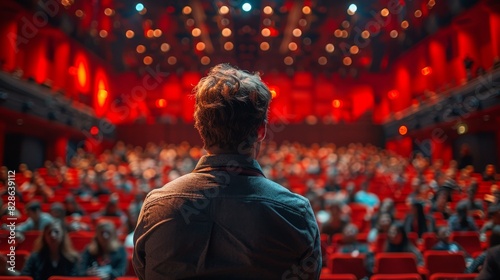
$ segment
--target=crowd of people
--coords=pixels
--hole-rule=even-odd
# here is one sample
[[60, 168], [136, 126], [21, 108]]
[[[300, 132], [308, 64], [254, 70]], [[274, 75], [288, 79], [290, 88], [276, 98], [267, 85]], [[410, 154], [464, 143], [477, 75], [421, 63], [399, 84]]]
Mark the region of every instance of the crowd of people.
[[[308, 198], [315, 212], [322, 237], [323, 260], [326, 264], [330, 253], [366, 254], [367, 271], [373, 269], [373, 256], [378, 252], [412, 252], [420, 265], [424, 265], [422, 241], [426, 233], [435, 233], [437, 239], [431, 250], [463, 251], [466, 255], [469, 272], [478, 272], [486, 256], [484, 252], [467, 252], [460, 244], [450, 240], [450, 233], [460, 231], [475, 231], [481, 233], [484, 242], [489, 235], [488, 246], [497, 246], [500, 234], [500, 190], [495, 183], [500, 179], [493, 165], [488, 165], [482, 174], [469, 165], [459, 170], [460, 162], [443, 163], [439, 160], [432, 162], [419, 153], [408, 159], [371, 145], [352, 144], [346, 147], [337, 147], [333, 144], [305, 146], [297, 143], [281, 143], [266, 142], [258, 158], [266, 177]], [[46, 279], [51, 275], [79, 275], [98, 276], [102, 279], [112, 279], [125, 274], [127, 267], [127, 249], [133, 250], [133, 232], [144, 198], [148, 192], [192, 171], [205, 151], [201, 148], [184, 143], [178, 145], [149, 143], [145, 147], [133, 146], [119, 142], [112, 148], [97, 156], [79, 149], [67, 164], [60, 159], [53, 162], [47, 161], [44, 167], [34, 170], [22, 163], [17, 170], [16, 209], [12, 212], [4, 202], [0, 212], [3, 221], [13, 213], [23, 222], [17, 226], [16, 238], [19, 242], [23, 242], [25, 232], [39, 229], [41, 233], [23, 269], [14, 273], [31, 276], [35, 279]], [[94, 232], [94, 237], [82, 252], [78, 252], [73, 248], [69, 232]], [[7, 167], [0, 169], [0, 186], [4, 194], [7, 186]]]

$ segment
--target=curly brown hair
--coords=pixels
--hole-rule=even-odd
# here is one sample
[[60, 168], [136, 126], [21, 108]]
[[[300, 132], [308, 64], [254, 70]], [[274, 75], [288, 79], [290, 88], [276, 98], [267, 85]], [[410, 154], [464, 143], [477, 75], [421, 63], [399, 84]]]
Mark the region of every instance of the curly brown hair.
[[258, 129], [266, 122], [268, 110], [271, 99], [271, 94], [267, 86], [263, 83], [258, 74], [252, 74], [238, 69], [226, 64], [219, 64], [211, 69], [206, 77], [202, 78], [194, 89], [195, 97], [195, 111], [194, 115], [195, 125], [204, 143], [204, 148], [216, 147], [233, 151], [240, 151], [252, 146], [256, 142]]

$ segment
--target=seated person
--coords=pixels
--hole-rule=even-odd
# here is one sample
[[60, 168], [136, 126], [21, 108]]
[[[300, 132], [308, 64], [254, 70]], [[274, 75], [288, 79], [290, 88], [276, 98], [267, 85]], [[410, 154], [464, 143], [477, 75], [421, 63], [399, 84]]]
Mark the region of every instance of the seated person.
[[496, 182], [498, 178], [496, 177], [498, 177], [496, 173], [496, 169], [494, 165], [492, 164], [488, 164], [485, 169], [485, 170], [483, 174], [483, 180], [486, 181], [491, 181]]
[[342, 253], [349, 253], [353, 255], [357, 255], [361, 253], [367, 253], [369, 250], [367, 244], [359, 243], [356, 238], [358, 233], [358, 228], [353, 224], [348, 224], [344, 229], [342, 235], [343, 233], [343, 237], [342, 244], [337, 251], [337, 252]]
[[456, 208], [457, 213], [451, 216], [448, 221], [448, 224], [451, 231], [477, 231], [478, 229], [474, 220], [471, 216], [468, 215], [468, 205], [465, 203], [459, 203]]
[[370, 231], [368, 235], [368, 242], [372, 243], [376, 241], [379, 234], [387, 234], [388, 231], [391, 225], [394, 220], [390, 214], [388, 213], [384, 213], [378, 216], [378, 220], [375, 226]]
[[345, 206], [342, 202], [334, 200], [336, 201], [331, 201], [329, 206], [327, 206], [329, 211], [329, 219], [322, 226], [321, 230], [321, 234], [326, 234], [331, 237], [335, 234], [342, 233], [345, 227], [350, 221], [349, 217], [345, 214], [344, 207]]
[[444, 219], [447, 220], [453, 213], [453, 212], [448, 205], [448, 193], [445, 191], [441, 190], [436, 193], [435, 198], [430, 209], [431, 214], [432, 213], [436, 213], [437, 212], [441, 213]]
[[467, 204], [469, 210], [469, 214], [472, 214], [476, 212], [479, 212], [481, 217], [484, 216], [483, 210], [484, 211], [483, 205], [483, 201], [480, 199], [475, 199], [475, 197], [477, 193], [478, 188], [477, 181], [473, 181], [472, 183], [467, 190], [467, 198], [460, 200], [458, 204], [464, 203]]
[[490, 205], [488, 208], [488, 216], [490, 220], [484, 224], [480, 231], [480, 232], [483, 236], [487, 232], [492, 230], [494, 226], [499, 225], [500, 225], [500, 204], [493, 204], [495, 205]]
[[391, 219], [395, 219], [394, 218], [396, 211], [394, 200], [390, 198], [385, 198], [382, 202], [378, 211], [373, 214], [371, 218], [371, 226], [374, 227], [376, 226], [381, 215], [386, 213], [390, 215]]
[[423, 257], [419, 250], [415, 247], [409, 239], [404, 225], [398, 222], [396, 222], [391, 225], [388, 232], [387, 239], [384, 252], [399, 252], [397, 253], [408, 252], [413, 253], [416, 257], [418, 266], [424, 265]]
[[79, 259], [79, 255], [73, 248], [69, 237], [61, 221], [59, 220], [54, 220], [45, 226], [43, 233], [37, 240], [35, 244], [34, 250], [27, 261], [20, 275], [30, 276], [35, 280], [46, 280], [51, 276], [57, 275], [60, 276], [77, 276], [77, 264]]
[[369, 186], [369, 182], [363, 182], [361, 185], [361, 189], [357, 192], [356, 193], [354, 199], [356, 203], [364, 204], [365, 205], [371, 208], [372, 208], [379, 205], [379, 199], [377, 195], [368, 191]]
[[97, 224], [96, 229], [95, 236], [83, 253], [79, 270], [79, 275], [84, 276], [97, 276], [102, 278], [100, 279], [112, 280], [125, 274], [127, 262], [127, 254], [125, 249], [118, 239], [116, 230], [112, 221], [102, 220]]
[[32, 201], [26, 205], [27, 214], [29, 218], [23, 223], [19, 224], [16, 228], [16, 235], [21, 241], [25, 239], [23, 233], [27, 231], [38, 230], [42, 230], [49, 224], [53, 221], [53, 219], [50, 214], [42, 212], [41, 205], [39, 201]]
[[464, 252], [466, 258], [470, 258], [470, 256], [461, 245], [455, 242], [450, 240], [450, 230], [447, 226], [443, 226], [438, 228], [437, 235], [438, 242], [433, 246], [431, 250], [447, 251], [452, 252], [457, 252], [461, 251]]
[[[486, 259], [488, 250], [483, 251], [478, 257], [477, 256], [468, 268], [467, 267], [467, 272], [470, 273], [476, 273], [480, 272]], [[500, 225], [497, 225], [493, 227], [491, 235], [489, 241], [488, 248], [490, 249], [494, 247], [498, 247], [500, 244]]]
[[492, 184], [490, 190], [490, 194], [485, 194], [484, 198], [484, 202], [485, 200], [488, 206], [489, 206], [493, 204], [500, 204], [500, 190], [496, 184]]
[[411, 212], [406, 218], [404, 222], [405, 232], [416, 232], [421, 239], [423, 233], [428, 232], [433, 232], [435, 228], [435, 223], [432, 217], [428, 216], [424, 213], [423, 204], [419, 201], [415, 201], [412, 205]]

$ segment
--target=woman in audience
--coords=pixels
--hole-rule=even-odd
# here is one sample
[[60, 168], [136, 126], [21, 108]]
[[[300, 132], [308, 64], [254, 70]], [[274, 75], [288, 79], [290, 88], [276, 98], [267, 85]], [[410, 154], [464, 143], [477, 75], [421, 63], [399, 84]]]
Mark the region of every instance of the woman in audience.
[[372, 243], [376, 241], [379, 234], [387, 234], [388, 231], [394, 219], [389, 213], [382, 213], [382, 214], [378, 216], [378, 220], [375, 226], [370, 231], [368, 235], [368, 242]]
[[371, 226], [374, 227], [378, 224], [379, 219], [382, 214], [386, 214], [390, 215], [391, 220], [394, 220], [395, 214], [396, 212], [394, 200], [390, 198], [385, 198], [382, 202], [380, 206], [378, 211], [373, 214], [371, 218]]
[[110, 221], [102, 220], [96, 226], [96, 234], [94, 238], [82, 254], [82, 261], [81, 261], [79, 274], [83, 276], [97, 276], [104, 280], [112, 280], [125, 274], [127, 262], [127, 254], [123, 245], [119, 242], [114, 224]]
[[389, 229], [387, 237], [387, 241], [386, 246], [384, 251], [387, 252], [399, 252], [397, 253], [408, 252], [413, 253], [416, 257], [418, 265], [423, 265], [423, 259], [422, 255], [418, 249], [412, 244], [407, 235], [404, 225], [398, 222], [394, 222]]
[[33, 252], [27, 261], [21, 273], [23, 275], [30, 276], [35, 280], [45, 280], [54, 275], [67, 276], [77, 276], [77, 266], [79, 258], [78, 254], [73, 248], [69, 237], [60, 220], [55, 220], [45, 226], [42, 234], [36, 241]]
[[405, 220], [404, 225], [406, 232], [416, 232], [421, 239], [422, 234], [426, 232], [434, 232], [435, 226], [434, 219], [431, 217], [424, 214], [423, 204], [419, 201], [415, 201], [412, 205], [411, 213], [407, 216]]

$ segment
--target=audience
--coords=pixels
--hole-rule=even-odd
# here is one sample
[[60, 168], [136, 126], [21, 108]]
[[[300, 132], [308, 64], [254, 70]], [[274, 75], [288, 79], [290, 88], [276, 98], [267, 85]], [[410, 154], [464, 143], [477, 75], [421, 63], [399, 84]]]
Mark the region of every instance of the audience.
[[[477, 174], [469, 165], [460, 171], [454, 161], [448, 163], [438, 160], [431, 161], [420, 154], [410, 161], [391, 152], [368, 145], [352, 144], [346, 147], [337, 147], [331, 144], [306, 147], [300, 144], [284, 142], [280, 145], [270, 142], [262, 146], [260, 159], [265, 175], [293, 191], [306, 195], [310, 200], [319, 222], [322, 233], [331, 236], [342, 232], [343, 237], [336, 251], [356, 254], [361, 253], [371, 254], [366, 244], [360, 244], [357, 240], [358, 231], [367, 234], [368, 242], [373, 243], [387, 239], [386, 251], [402, 251], [415, 253], [421, 265], [421, 255], [408, 239], [407, 233], [414, 232], [420, 237], [426, 232], [434, 232], [436, 223], [450, 226], [437, 229], [438, 242], [433, 249], [452, 251], [462, 250], [460, 245], [449, 240], [450, 231], [477, 230], [473, 215], [482, 223], [483, 196], [487, 187], [492, 191], [484, 197], [488, 205], [488, 220], [481, 229], [482, 238], [500, 222], [500, 191], [495, 184], [498, 180], [494, 166], [486, 167], [484, 174]], [[82, 231], [95, 230], [95, 237], [84, 253], [78, 274], [85, 275], [96, 275], [104, 279], [111, 279], [124, 273], [126, 265], [126, 252], [118, 240], [125, 240], [127, 247], [133, 249], [133, 230], [145, 196], [149, 191], [191, 171], [200, 157], [205, 153], [203, 149], [183, 143], [179, 145], [149, 144], [143, 148], [130, 146], [120, 142], [112, 149], [106, 150], [100, 155], [94, 155], [79, 149], [66, 166], [61, 160], [45, 163], [43, 170], [29, 170], [26, 165], [20, 165], [18, 175], [20, 187], [17, 196], [17, 217], [28, 217], [27, 221], [19, 224], [17, 229], [21, 241], [21, 232], [29, 230], [42, 230], [48, 225], [56, 224], [58, 219], [67, 223], [67, 231]], [[358, 209], [350, 203], [364, 204], [370, 209], [364, 217], [369, 222], [367, 228], [359, 224], [357, 218], [351, 218], [351, 211]], [[103, 223], [107, 216], [119, 217], [123, 227], [118, 230], [110, 223]], [[50, 209], [50, 213], [42, 213], [42, 203], [33, 200], [24, 207], [22, 197], [35, 197], [44, 201], [43, 209]], [[5, 202], [1, 208], [3, 216], [9, 213]], [[0, 179], [0, 189], [5, 190], [5, 186]], [[411, 210], [407, 212], [405, 202], [409, 203]], [[375, 251], [383, 250], [381, 242]], [[6, 173], [7, 168], [2, 168], [0, 174]], [[331, 250], [322, 253], [329, 254], [336, 250]], [[457, 205], [455, 210], [449, 206]]]

